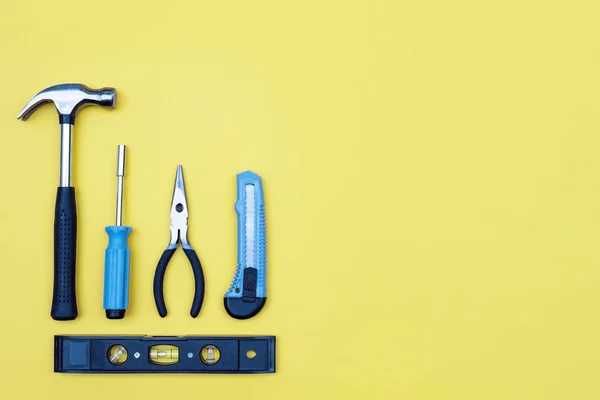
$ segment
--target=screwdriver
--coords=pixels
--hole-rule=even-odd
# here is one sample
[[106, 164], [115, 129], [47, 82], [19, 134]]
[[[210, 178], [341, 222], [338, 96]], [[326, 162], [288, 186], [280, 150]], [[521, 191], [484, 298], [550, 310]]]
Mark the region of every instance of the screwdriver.
[[123, 183], [125, 172], [125, 145], [119, 145], [117, 155], [117, 190], [116, 223], [114, 226], [108, 226], [104, 229], [108, 235], [108, 245], [105, 251], [104, 280], [104, 294], [103, 305], [107, 319], [120, 319], [124, 318], [128, 303], [130, 256], [130, 251], [128, 247], [128, 238], [133, 228], [126, 226], [122, 226]]

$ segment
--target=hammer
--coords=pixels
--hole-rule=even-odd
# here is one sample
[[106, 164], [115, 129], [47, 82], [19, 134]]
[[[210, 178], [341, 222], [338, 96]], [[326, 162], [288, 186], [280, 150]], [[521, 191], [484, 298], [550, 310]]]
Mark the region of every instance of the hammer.
[[91, 89], [81, 84], [70, 84], [55, 85], [43, 90], [34, 96], [21, 111], [16, 118], [25, 121], [39, 108], [45, 103], [52, 102], [58, 111], [61, 130], [60, 165], [60, 184], [58, 188], [55, 207], [54, 232], [54, 279], [51, 315], [52, 319], [62, 321], [75, 319], [78, 314], [75, 285], [76, 271], [77, 214], [76, 210], [75, 191], [71, 184], [71, 138], [77, 112], [86, 106], [95, 105], [111, 108], [115, 108], [116, 100], [116, 92], [114, 88]]

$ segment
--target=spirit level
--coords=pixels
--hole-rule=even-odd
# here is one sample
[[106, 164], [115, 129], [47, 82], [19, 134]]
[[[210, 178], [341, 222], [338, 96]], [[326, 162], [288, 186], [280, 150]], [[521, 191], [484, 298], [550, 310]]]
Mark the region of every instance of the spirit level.
[[102, 374], [127, 373], [131, 374], [158, 373], [227, 374], [254, 374], [275, 372], [275, 336], [108, 336], [104, 335], [86, 336], [55, 336], [54, 351], [54, 371], [60, 373], [87, 373]]

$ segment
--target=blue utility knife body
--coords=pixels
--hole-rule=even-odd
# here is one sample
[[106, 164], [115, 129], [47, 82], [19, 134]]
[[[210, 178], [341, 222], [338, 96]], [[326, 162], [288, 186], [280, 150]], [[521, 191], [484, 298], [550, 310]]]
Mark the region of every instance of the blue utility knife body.
[[237, 199], [234, 207], [238, 217], [238, 254], [236, 271], [233, 281], [224, 297], [224, 306], [229, 315], [237, 319], [248, 319], [259, 313], [265, 305], [266, 299], [266, 234], [264, 208], [264, 197], [261, 177], [250, 171], [245, 171], [237, 174]]

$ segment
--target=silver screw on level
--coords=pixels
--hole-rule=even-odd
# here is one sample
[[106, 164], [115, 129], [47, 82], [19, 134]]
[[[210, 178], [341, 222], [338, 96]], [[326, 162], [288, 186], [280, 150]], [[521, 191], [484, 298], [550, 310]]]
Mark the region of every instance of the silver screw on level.
[[194, 353], [190, 352], [187, 354], [188, 358], [191, 358], [189, 359], [193, 358], [193, 354]]
[[134, 356], [137, 360], [140, 356], [140, 353], [139, 352], [135, 352], [134, 355]]
[[117, 194], [116, 217], [116, 226], [122, 226], [122, 214], [123, 190], [125, 170], [125, 155], [126, 145], [119, 145], [118, 148], [117, 176], [118, 180], [117, 185]]

